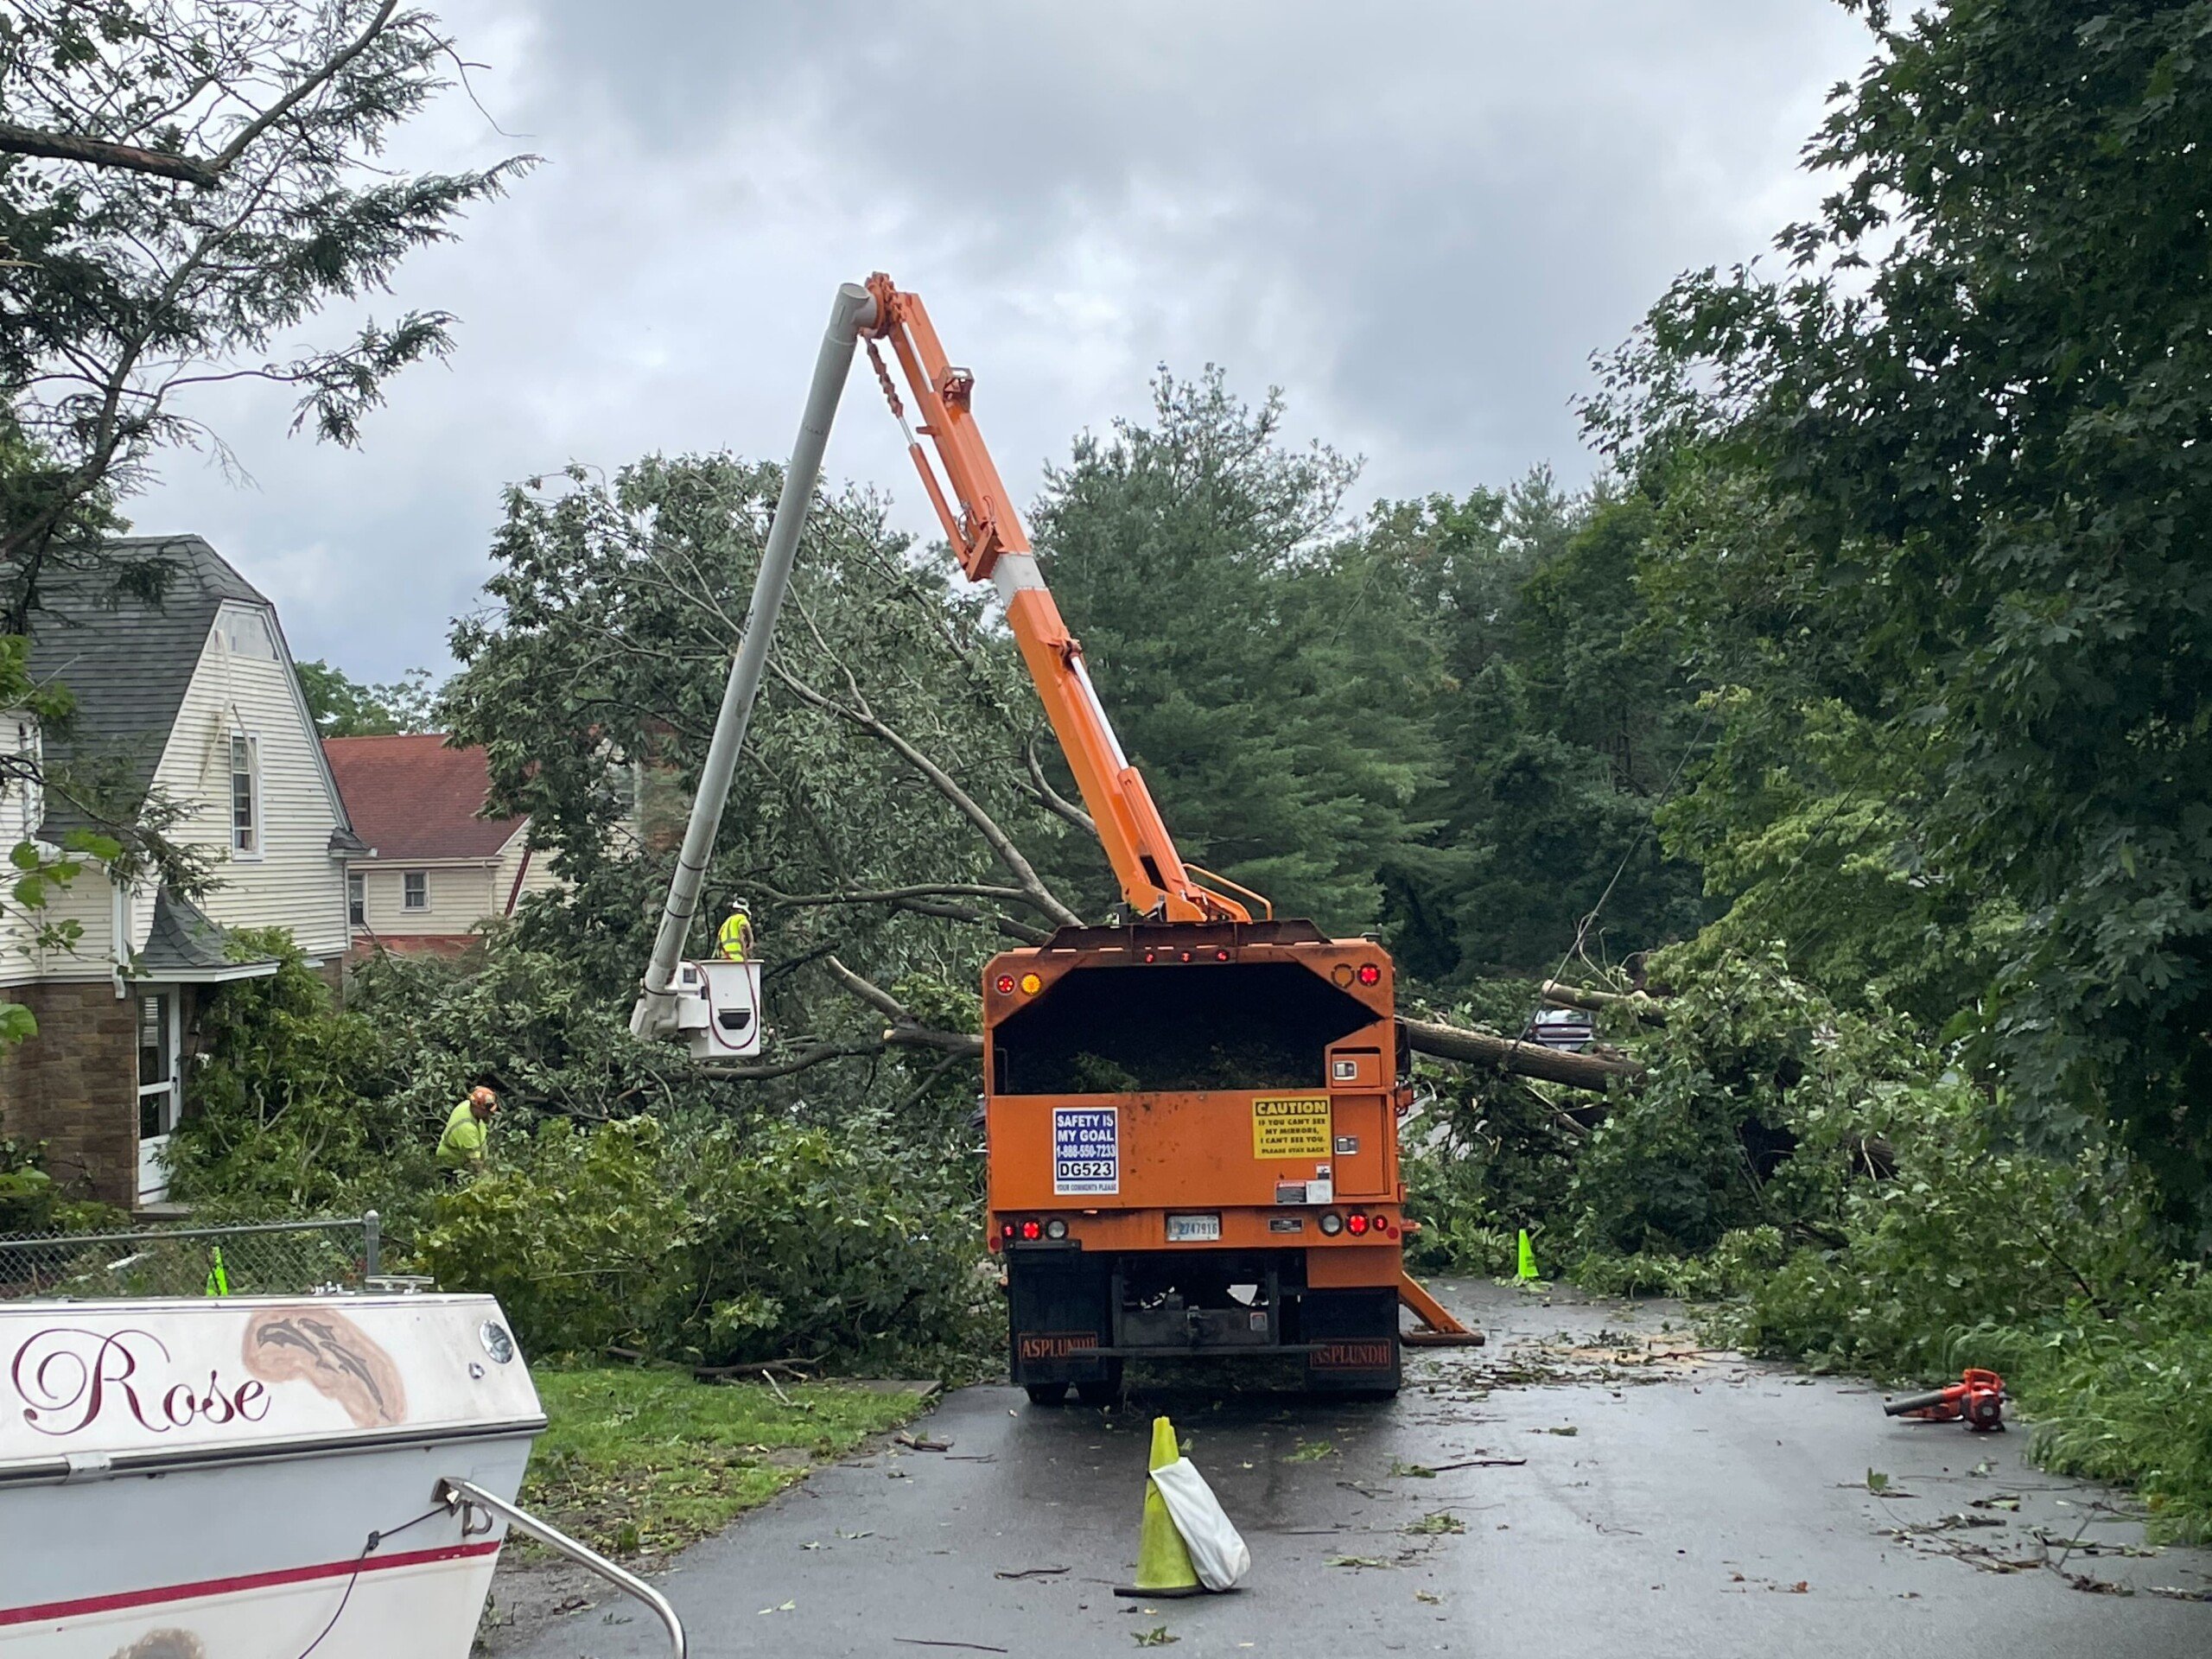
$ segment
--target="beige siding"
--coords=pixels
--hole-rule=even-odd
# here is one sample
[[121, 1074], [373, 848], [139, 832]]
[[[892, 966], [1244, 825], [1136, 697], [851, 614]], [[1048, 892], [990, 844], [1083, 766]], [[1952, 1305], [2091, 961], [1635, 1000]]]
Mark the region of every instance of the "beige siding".
[[[496, 866], [489, 861], [385, 864], [381, 861], [355, 862], [351, 869], [363, 877], [365, 931], [376, 936], [466, 936], [486, 917], [499, 914], [499, 906], [492, 900]], [[410, 910], [404, 906], [404, 874], [411, 870], [425, 876], [427, 908]]]
[[[522, 870], [522, 895], [556, 889], [563, 885], [550, 872], [543, 854], [531, 852], [526, 867], [523, 866], [528, 825], [524, 824], [493, 858], [483, 860], [426, 861], [355, 861], [349, 868], [364, 880], [365, 922], [357, 935], [385, 937], [463, 937], [471, 934], [484, 920], [507, 915], [510, 897], [515, 893], [518, 869]], [[411, 869], [426, 875], [428, 906], [416, 911], [404, 908], [404, 874]]]
[[[28, 919], [0, 951], [0, 980], [99, 981], [112, 978], [116, 963], [113, 939], [115, 895], [103, 865], [86, 861], [67, 888], [56, 888], [36, 919], [39, 925], [60, 929], [74, 921], [81, 931], [73, 948], [38, 946]], [[143, 948], [151, 927], [152, 896], [135, 896], [129, 908], [126, 955]]]
[[[338, 821], [333, 792], [288, 660], [257, 658], [228, 651], [219, 625], [211, 633], [156, 774], [156, 786], [195, 809], [175, 833], [177, 839], [215, 851], [220, 883], [200, 904], [211, 918], [228, 928], [283, 927], [311, 957], [340, 956], [348, 941], [342, 864], [329, 853], [329, 839]], [[257, 739], [262, 845], [257, 857], [232, 855], [229, 738], [240, 728]]]
[[[498, 908], [504, 912], [512, 899], [518, 911], [523, 899], [531, 894], [560, 889], [563, 885], [551, 872], [550, 855], [541, 849], [528, 849], [528, 825], [526, 820], [501, 850], [493, 893]], [[520, 890], [517, 892], [516, 879], [518, 869], [521, 873]]]

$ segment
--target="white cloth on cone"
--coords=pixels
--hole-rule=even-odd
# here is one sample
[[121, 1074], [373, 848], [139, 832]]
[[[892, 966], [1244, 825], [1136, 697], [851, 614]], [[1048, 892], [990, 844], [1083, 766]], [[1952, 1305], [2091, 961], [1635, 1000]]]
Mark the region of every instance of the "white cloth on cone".
[[1210, 1591], [1225, 1591], [1237, 1586], [1250, 1568], [1250, 1552], [1202, 1475], [1186, 1457], [1150, 1471], [1150, 1478], [1160, 1493], [1201, 1583]]

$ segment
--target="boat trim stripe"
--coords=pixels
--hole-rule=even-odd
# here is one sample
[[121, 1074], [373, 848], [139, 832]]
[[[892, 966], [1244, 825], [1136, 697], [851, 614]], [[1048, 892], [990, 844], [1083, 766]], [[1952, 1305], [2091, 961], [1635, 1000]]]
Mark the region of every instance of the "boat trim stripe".
[[501, 1548], [499, 1540], [437, 1547], [377, 1557], [364, 1556], [353, 1559], [10, 1609], [0, 1609], [0, 1627], [73, 1618], [151, 1605], [264, 1589], [374, 1571], [427, 1565], [495, 1554]]
[[223, 1446], [202, 1444], [176, 1448], [143, 1448], [114, 1452], [95, 1475], [72, 1466], [65, 1456], [0, 1466], [0, 1487], [70, 1482], [210, 1468], [266, 1460], [331, 1456], [391, 1448], [505, 1439], [539, 1433], [548, 1422], [540, 1415], [526, 1419], [421, 1427], [403, 1426], [346, 1433], [321, 1433]]

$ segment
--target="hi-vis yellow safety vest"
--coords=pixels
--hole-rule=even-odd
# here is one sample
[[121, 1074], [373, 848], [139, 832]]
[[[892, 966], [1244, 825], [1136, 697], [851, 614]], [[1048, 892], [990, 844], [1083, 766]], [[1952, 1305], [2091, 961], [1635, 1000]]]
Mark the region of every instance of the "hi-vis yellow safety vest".
[[729, 916], [721, 925], [716, 936], [719, 953], [725, 960], [740, 961], [747, 959], [751, 944], [751, 925], [748, 915], [740, 911]]

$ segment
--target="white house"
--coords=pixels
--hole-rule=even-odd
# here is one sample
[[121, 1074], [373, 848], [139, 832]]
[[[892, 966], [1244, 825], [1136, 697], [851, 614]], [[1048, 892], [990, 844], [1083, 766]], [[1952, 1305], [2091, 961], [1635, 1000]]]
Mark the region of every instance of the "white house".
[[143, 1205], [164, 1196], [161, 1150], [182, 1108], [182, 1075], [203, 994], [216, 984], [274, 972], [272, 960], [237, 960], [224, 930], [283, 928], [334, 978], [342, 972], [348, 943], [345, 859], [365, 848], [353, 830], [301, 692], [275, 608], [200, 537], [134, 537], [111, 544], [117, 557], [138, 563], [159, 603], [115, 591], [113, 582], [71, 573], [42, 588], [30, 662], [35, 679], [62, 684], [75, 698], [72, 715], [49, 730], [22, 714], [5, 716], [0, 736], [45, 760], [44, 798], [0, 798], [0, 849], [31, 833], [53, 844], [121, 800], [156, 795], [184, 810], [169, 839], [207, 852], [218, 880], [195, 903], [168, 891], [119, 884], [93, 864], [37, 918], [77, 925], [79, 937], [63, 947], [40, 941], [28, 917], [0, 917], [0, 995], [31, 1007], [40, 1034], [0, 1057], [0, 1132], [47, 1144], [47, 1168], [59, 1183], [113, 1203]]

